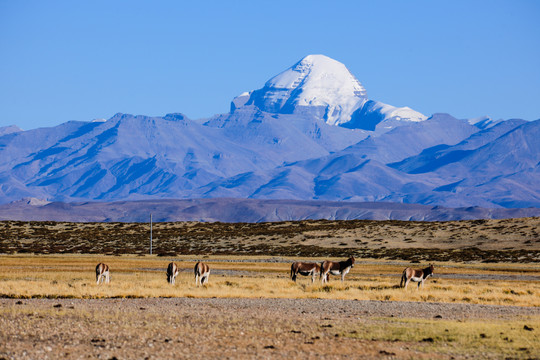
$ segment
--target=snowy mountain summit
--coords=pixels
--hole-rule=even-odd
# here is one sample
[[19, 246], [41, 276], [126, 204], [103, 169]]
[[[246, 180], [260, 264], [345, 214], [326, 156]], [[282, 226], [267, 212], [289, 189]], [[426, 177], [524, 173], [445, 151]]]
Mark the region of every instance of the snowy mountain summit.
[[288, 69], [267, 81], [263, 88], [248, 93], [244, 93], [234, 99], [231, 105], [231, 112], [245, 105], [253, 105], [266, 112], [272, 113], [310, 115], [323, 120], [328, 124], [368, 130], [373, 130], [376, 125], [385, 120], [398, 120], [423, 121], [427, 117], [409, 108], [398, 108], [378, 102], [368, 100], [366, 89], [350, 71], [342, 63], [323, 55], [308, 55]]

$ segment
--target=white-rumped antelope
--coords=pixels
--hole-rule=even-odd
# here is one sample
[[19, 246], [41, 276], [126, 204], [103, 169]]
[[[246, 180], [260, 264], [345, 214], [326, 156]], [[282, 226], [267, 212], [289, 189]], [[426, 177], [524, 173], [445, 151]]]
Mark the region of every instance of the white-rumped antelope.
[[210, 269], [208, 265], [204, 263], [199, 261], [200, 262], [197, 262], [194, 268], [194, 271], [196, 284], [197, 287], [199, 282], [201, 285], [205, 285], [208, 281], [209, 276], [210, 272]]
[[338, 262], [326, 261], [322, 262], [321, 267], [320, 277], [322, 281], [322, 283], [326, 283], [328, 280], [329, 274], [337, 275], [341, 275], [341, 281], [343, 282], [345, 276], [350, 270], [354, 265], [355, 259], [352, 255], [348, 260]]
[[96, 270], [96, 279], [97, 285], [104, 282], [107, 283], [111, 282], [110, 281], [110, 277], [109, 266], [103, 263], [99, 263], [96, 267], [95, 272]]
[[172, 262], [168, 264], [167, 271], [167, 279], [168, 283], [174, 285], [175, 283], [175, 279], [179, 272], [179, 269], [177, 265], [173, 262]]
[[431, 263], [427, 268], [423, 269], [415, 269], [408, 267], [404, 269], [401, 279], [400, 283], [400, 287], [404, 287], [406, 289], [410, 281], [418, 282], [417, 291], [420, 287], [421, 284], [424, 288], [424, 282], [429, 276], [433, 276], [434, 271], [434, 267]]
[[296, 281], [298, 273], [304, 276], [312, 276], [312, 284], [315, 280], [316, 276], [320, 274], [320, 269], [321, 269], [320, 265], [315, 263], [299, 262], [294, 262], [291, 266], [291, 280]]

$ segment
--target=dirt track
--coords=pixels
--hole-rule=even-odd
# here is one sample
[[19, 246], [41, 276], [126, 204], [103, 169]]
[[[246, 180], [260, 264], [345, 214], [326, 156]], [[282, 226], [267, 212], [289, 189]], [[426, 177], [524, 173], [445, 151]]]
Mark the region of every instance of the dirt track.
[[1, 299], [0, 336], [0, 358], [34, 359], [81, 358], [123, 359], [128, 358], [253, 358], [356, 358], [361, 355], [366, 358], [450, 358], [450, 356], [426, 351], [418, 352], [417, 346], [404, 342], [358, 339], [354, 336], [366, 322], [375, 322], [382, 317], [467, 320], [478, 319], [515, 319], [540, 316], [540, 308], [459, 304], [327, 300], [317, 299], [271, 299], [181, 298], [153, 299], [115, 299], [93, 300], [69, 299], [56, 300], [40, 299], [23, 300]]

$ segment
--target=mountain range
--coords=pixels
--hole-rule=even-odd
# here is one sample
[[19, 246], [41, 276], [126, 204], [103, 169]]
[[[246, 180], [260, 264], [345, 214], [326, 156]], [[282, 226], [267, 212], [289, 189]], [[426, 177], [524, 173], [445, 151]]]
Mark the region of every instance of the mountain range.
[[214, 198], [273, 199], [363, 202], [389, 202], [450, 207], [519, 208], [540, 207], [540, 120], [530, 121], [515, 119], [495, 121], [487, 117], [472, 119], [457, 119], [447, 114], [424, 115], [407, 107], [396, 107], [369, 99], [365, 88], [344, 65], [323, 55], [310, 55], [271, 79], [260, 89], [243, 93], [232, 100], [230, 112], [205, 119], [191, 119], [180, 113], [157, 116], [118, 114], [105, 121], [70, 121], [57, 126], [23, 131], [15, 126], [0, 128], [0, 203], [4, 204], [26, 198], [65, 202]]

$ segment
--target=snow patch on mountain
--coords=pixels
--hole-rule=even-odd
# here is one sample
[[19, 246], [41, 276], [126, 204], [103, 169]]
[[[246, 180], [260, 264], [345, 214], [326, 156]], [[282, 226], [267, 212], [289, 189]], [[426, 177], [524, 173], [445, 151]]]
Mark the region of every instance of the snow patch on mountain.
[[470, 124], [475, 126], [481, 129], [485, 129], [493, 126], [503, 121], [504, 120], [494, 120], [492, 119], [488, 116], [482, 116], [480, 117], [467, 119]]
[[357, 128], [366, 130], [384, 132], [397, 126], [402, 125], [407, 122], [419, 122], [424, 121], [428, 118], [426, 116], [408, 107], [396, 107], [376, 101], [370, 100], [358, 103], [357, 107], [351, 116], [350, 121], [342, 123], [341, 126], [348, 128]]
[[249, 100], [252, 92], [243, 92], [243, 93], [233, 99], [231, 103], [230, 112], [232, 113], [238, 109], [244, 106]]

